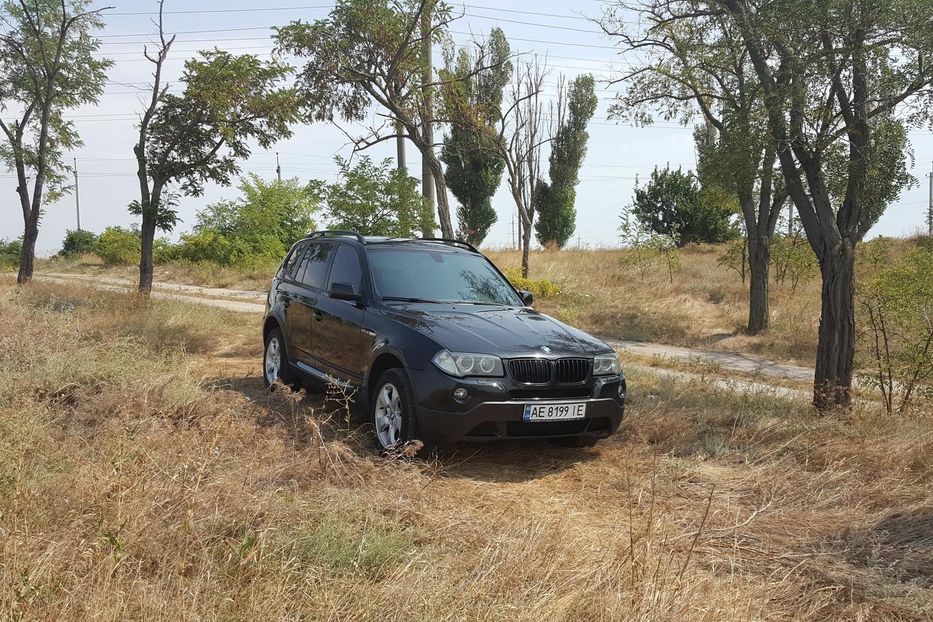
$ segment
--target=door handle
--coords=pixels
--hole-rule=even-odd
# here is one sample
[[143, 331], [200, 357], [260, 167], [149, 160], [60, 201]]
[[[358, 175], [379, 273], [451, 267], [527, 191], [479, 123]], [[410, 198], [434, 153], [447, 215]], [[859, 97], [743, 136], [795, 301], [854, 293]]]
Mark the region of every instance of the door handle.
[[323, 319], [323, 315], [321, 311], [315, 309], [314, 314], [314, 319], [318, 321], [322, 321]]

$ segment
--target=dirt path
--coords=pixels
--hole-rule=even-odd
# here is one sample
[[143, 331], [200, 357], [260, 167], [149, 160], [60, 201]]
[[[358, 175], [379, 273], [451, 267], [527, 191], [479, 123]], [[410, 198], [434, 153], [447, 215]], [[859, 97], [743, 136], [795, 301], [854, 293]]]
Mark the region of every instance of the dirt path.
[[[790, 364], [777, 363], [753, 354], [741, 354], [652, 343], [607, 339], [607, 343], [621, 352], [660, 359], [661, 368], [627, 364], [628, 368], [664, 376], [683, 381], [705, 380], [733, 391], [771, 394], [776, 396], [807, 399], [808, 391], [737, 379], [710, 379], [699, 374], [662, 368], [664, 361], [711, 364], [722, 371], [806, 382], [813, 380], [813, 369]], [[153, 298], [173, 300], [216, 307], [238, 312], [264, 313], [266, 293], [256, 291], [216, 288], [161, 282], [154, 284]], [[79, 281], [100, 289], [112, 291], [134, 291], [135, 283], [128, 279], [72, 274], [51, 273], [35, 275], [38, 279], [60, 283]]]

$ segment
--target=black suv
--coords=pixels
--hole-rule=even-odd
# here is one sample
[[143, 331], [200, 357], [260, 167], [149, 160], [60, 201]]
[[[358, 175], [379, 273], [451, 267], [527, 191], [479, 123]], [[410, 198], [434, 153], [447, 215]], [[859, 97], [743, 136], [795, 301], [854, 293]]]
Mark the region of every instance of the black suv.
[[289, 384], [304, 379], [337, 386], [355, 394], [356, 402], [366, 404], [378, 447], [385, 451], [413, 439], [446, 442], [526, 437], [559, 439], [570, 445], [587, 446], [616, 432], [623, 415], [626, 385], [617, 355], [609, 346], [587, 334], [531, 309], [532, 294], [517, 291], [496, 267], [471, 245], [454, 240], [375, 238], [344, 231], [316, 231], [293, 246], [273, 280], [268, 297], [264, 328], [264, 380], [268, 386], [279, 380]]

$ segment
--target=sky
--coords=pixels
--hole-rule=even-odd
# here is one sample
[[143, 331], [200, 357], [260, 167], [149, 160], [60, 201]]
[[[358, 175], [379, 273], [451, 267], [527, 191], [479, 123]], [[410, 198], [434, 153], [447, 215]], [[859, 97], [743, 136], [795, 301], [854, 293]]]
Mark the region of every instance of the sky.
[[[589, 128], [590, 138], [577, 192], [577, 229], [570, 244], [588, 247], [619, 247], [619, 215], [630, 202], [637, 177], [644, 180], [655, 166], [696, 168], [692, 128], [664, 122], [643, 129], [607, 119], [607, 111], [618, 89], [607, 84], [625, 65], [613, 41], [601, 34], [591, 19], [601, 16], [604, 0], [510, 0], [504, 4], [485, 0], [450, 3], [463, 16], [450, 26], [454, 42], [461, 45], [499, 25], [515, 52], [546, 56], [551, 72], [547, 81], [551, 96], [561, 74], [570, 79], [581, 73], [592, 73], [596, 79], [600, 105]], [[101, 32], [101, 54], [115, 61], [99, 104], [74, 110], [66, 116], [74, 120], [85, 145], [65, 156], [76, 159], [82, 229], [98, 232], [111, 225], [127, 226], [136, 221], [125, 208], [139, 196], [132, 148], [152, 66], [142, 58], [143, 47], [154, 33], [155, 0], [112, 0], [96, 4], [115, 7], [105, 13], [106, 28]], [[272, 47], [269, 28], [297, 19], [308, 21], [326, 16], [332, 1], [324, 0], [165, 0], [165, 31], [178, 34], [165, 70], [168, 81], [178, 81], [185, 60], [201, 49], [217, 47], [237, 53], [270, 54]], [[274, 178], [278, 151], [284, 178], [336, 180], [335, 155], [350, 157], [352, 148], [343, 132], [330, 124], [296, 125], [293, 136], [266, 150], [256, 147], [241, 169], [268, 179]], [[918, 183], [891, 205], [869, 235], [907, 236], [925, 227], [929, 175], [933, 163], [933, 134], [928, 128], [911, 131], [910, 138], [914, 154], [913, 174]], [[76, 229], [75, 195], [69, 195], [47, 206], [36, 247], [41, 256], [57, 252], [67, 229]], [[21, 236], [23, 223], [12, 174], [0, 170], [0, 240]], [[513, 245], [514, 206], [504, 180], [492, 203], [499, 216], [484, 244], [487, 248]], [[182, 222], [172, 237], [192, 228], [198, 211], [211, 202], [240, 195], [234, 187], [209, 186], [202, 197], [183, 197], [178, 208]], [[368, 150], [372, 159], [395, 158], [395, 142], [387, 142]], [[407, 150], [409, 170], [420, 171], [420, 156], [411, 144]], [[435, 63], [441, 63], [439, 49], [435, 54]], [[354, 127], [343, 127], [352, 135]]]

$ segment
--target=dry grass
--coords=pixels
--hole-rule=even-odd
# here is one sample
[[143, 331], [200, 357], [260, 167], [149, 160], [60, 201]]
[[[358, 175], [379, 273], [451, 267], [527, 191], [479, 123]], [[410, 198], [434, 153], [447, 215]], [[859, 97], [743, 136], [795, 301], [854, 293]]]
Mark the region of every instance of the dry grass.
[[38, 284], [19, 291], [3, 279], [0, 290], [0, 619], [475, 620], [567, 620], [927, 619], [933, 612], [933, 420], [933, 413], [899, 421], [862, 411], [846, 417], [816, 417], [804, 405], [752, 395], [735, 395], [634, 374], [628, 423], [618, 437], [592, 450], [572, 450], [539, 443], [444, 448], [429, 461], [382, 460], [371, 453], [365, 431], [346, 426], [338, 404], [261, 390], [257, 325], [251, 316]]
[[[631, 269], [620, 266], [618, 260], [623, 251], [597, 250], [540, 251], [532, 253], [530, 264], [532, 278], [549, 280], [561, 286], [561, 294], [536, 300], [536, 308], [582, 328], [607, 337], [746, 352], [758, 352], [777, 359], [812, 364], [818, 327], [820, 287], [818, 279], [800, 284], [795, 291], [788, 285], [771, 284], [772, 329], [766, 333], [752, 338], [744, 334], [748, 311], [748, 292], [737, 273], [716, 263], [723, 249], [712, 246], [691, 246], [683, 251], [682, 266], [671, 283], [666, 267], [652, 270], [644, 277]], [[487, 254], [501, 267], [520, 266], [520, 253], [509, 251], [492, 251]]]

